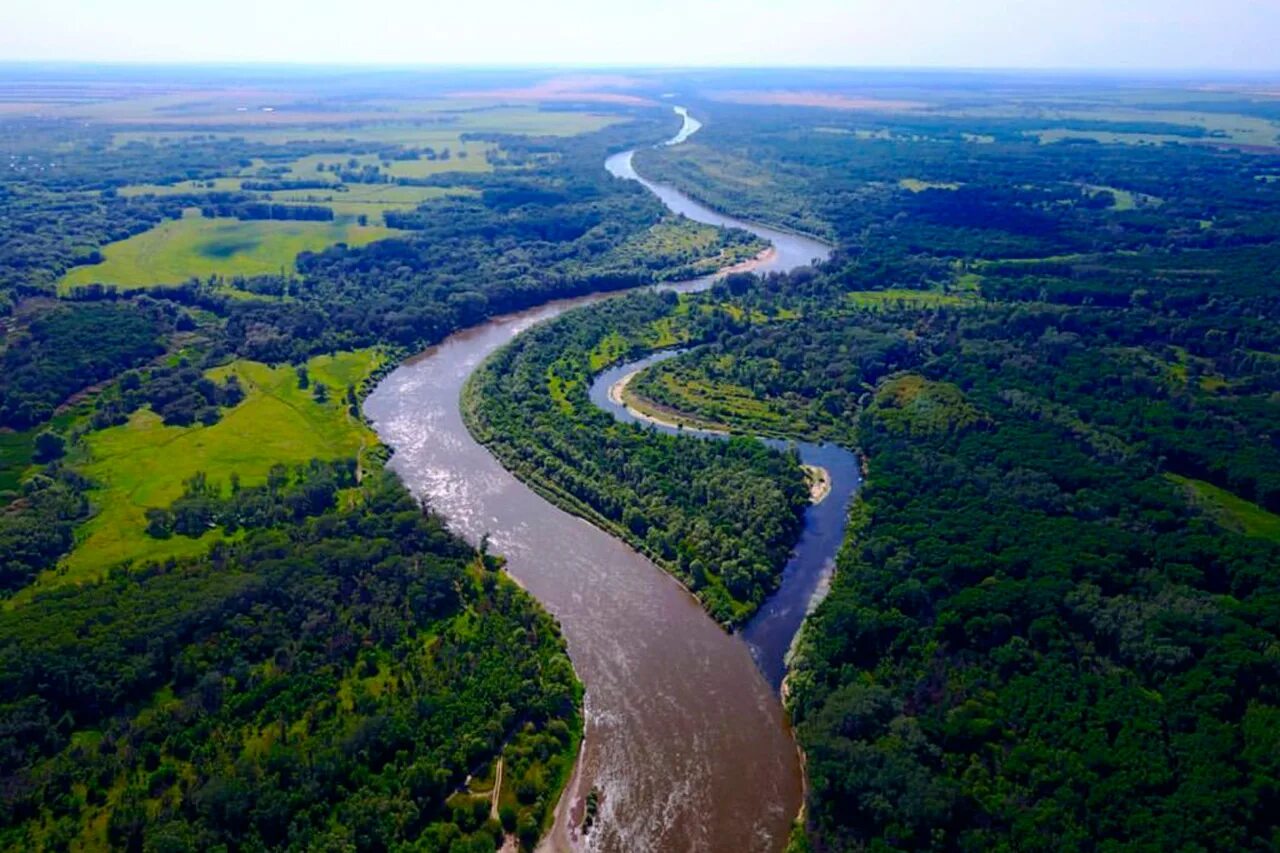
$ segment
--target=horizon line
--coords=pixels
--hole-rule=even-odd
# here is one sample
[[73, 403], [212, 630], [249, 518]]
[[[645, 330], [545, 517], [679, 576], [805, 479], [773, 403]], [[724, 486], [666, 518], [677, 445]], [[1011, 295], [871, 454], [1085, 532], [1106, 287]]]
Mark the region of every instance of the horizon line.
[[645, 72], [701, 71], [811, 71], [980, 74], [1057, 74], [1061, 75], [1163, 77], [1190, 75], [1280, 77], [1280, 66], [1270, 69], [1189, 66], [1185, 67], [1147, 66], [1143, 67], [990, 65], [986, 66], [911, 65], [767, 64], [750, 65], [709, 63], [705, 64], [664, 63], [658, 64], [586, 62], [526, 63], [450, 62], [446, 63], [408, 62], [238, 59], [212, 60], [152, 59], [0, 58], [0, 68], [41, 66], [71, 68], [120, 67], [135, 68], [158, 67], [204, 69], [252, 69], [356, 71], [367, 72], [449, 70], [482, 71], [576, 71], [589, 70]]

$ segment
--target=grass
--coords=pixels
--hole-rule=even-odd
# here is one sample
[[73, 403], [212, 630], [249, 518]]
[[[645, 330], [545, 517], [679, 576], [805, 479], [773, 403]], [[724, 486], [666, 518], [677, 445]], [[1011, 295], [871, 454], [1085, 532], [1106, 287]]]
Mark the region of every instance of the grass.
[[1134, 210], [1141, 206], [1160, 206], [1164, 201], [1158, 197], [1108, 186], [1084, 184], [1082, 188], [1092, 195], [1096, 195], [1105, 192], [1111, 193], [1115, 199], [1112, 209], [1121, 212]]
[[[327, 127], [246, 126], [232, 131], [167, 130], [159, 131], [127, 131], [114, 134], [112, 144], [117, 147], [133, 142], [174, 143], [200, 136], [222, 139], [241, 138], [257, 143], [279, 145], [297, 141], [378, 143], [419, 147], [428, 145], [438, 148], [449, 138], [458, 142], [460, 133], [507, 133], [524, 135], [571, 136], [595, 131], [626, 120], [623, 116], [591, 112], [545, 111], [532, 107], [487, 106], [473, 109], [465, 102], [438, 101], [418, 105], [419, 109], [401, 110], [398, 121], [373, 121]], [[236, 119], [248, 122], [256, 117], [240, 115]], [[341, 120], [343, 114], [337, 113], [334, 120]]]
[[750, 389], [728, 382], [712, 382], [701, 377], [687, 374], [675, 375], [668, 371], [657, 371], [650, 377], [672, 404], [661, 404], [628, 387], [623, 400], [641, 412], [660, 419], [676, 420], [690, 427], [726, 431], [747, 427], [770, 434], [786, 430], [791, 413], [781, 412], [768, 402], [757, 397]]
[[[472, 173], [493, 171], [493, 167], [486, 157], [487, 152], [497, 149], [493, 144], [474, 141], [464, 141], [455, 133], [443, 133], [426, 144], [439, 153], [447, 149], [451, 152], [448, 159], [383, 160], [376, 154], [321, 153], [303, 156], [292, 162], [282, 180], [327, 180], [337, 183], [339, 177], [332, 171], [317, 170], [317, 166], [350, 168], [353, 159], [357, 170], [371, 165], [380, 167], [383, 173], [396, 178], [424, 178], [435, 174], [464, 172]], [[460, 152], [466, 152], [465, 158], [458, 156]]]
[[371, 222], [380, 221], [385, 212], [391, 210], [411, 210], [428, 200], [450, 195], [473, 195], [476, 191], [465, 188], [402, 186], [391, 184], [340, 184], [331, 189], [281, 190], [261, 194], [275, 202], [301, 204], [320, 204], [331, 208], [337, 216], [355, 217], [361, 215], [367, 215]]
[[5, 430], [0, 432], [0, 491], [18, 490], [25, 473], [32, 463], [34, 448], [35, 436], [43, 427], [21, 431]]
[[49, 422], [24, 431], [0, 430], [0, 492], [19, 489], [22, 481], [33, 465], [35, 438], [41, 432], [47, 430], [63, 433], [70, 427], [80, 413], [73, 409], [58, 413]]
[[[148, 408], [136, 412], [126, 424], [89, 434], [71, 462], [97, 485], [89, 494], [96, 514], [77, 531], [76, 545], [57, 570], [43, 574], [32, 587], [38, 589], [96, 579], [113, 565], [130, 560], [138, 563], [200, 553], [223, 535], [215, 530], [198, 539], [176, 536], [162, 541], [145, 535], [145, 509], [166, 506], [183, 494], [184, 482], [199, 471], [225, 486], [234, 471], [246, 486], [262, 483], [274, 464], [299, 465], [314, 458], [327, 460], [354, 457], [377, 441], [371, 431], [348, 413], [344, 398], [347, 385], [355, 385], [377, 368], [383, 357], [373, 349], [312, 358], [307, 365], [312, 382], [323, 382], [331, 388], [330, 400], [323, 404], [315, 402], [309, 390], [298, 389], [295, 370], [290, 366], [273, 367], [243, 359], [208, 373], [219, 380], [234, 371], [246, 391], [246, 398], [213, 426], [167, 426]], [[13, 600], [17, 601], [31, 594], [30, 587]]]
[[154, 184], [141, 184], [124, 186], [118, 189], [118, 194], [123, 197], [134, 197], [146, 195], [166, 196], [220, 192], [236, 192], [240, 190], [241, 182], [239, 178], [222, 177], [209, 180], [195, 180], [183, 181], [172, 185]]
[[891, 289], [879, 291], [854, 291], [847, 294], [846, 298], [852, 305], [861, 308], [879, 308], [900, 304], [917, 307], [960, 306], [974, 304], [975, 299], [971, 292], [966, 294], [945, 293], [937, 291], [931, 291], [900, 289]]
[[1185, 488], [1194, 502], [1225, 527], [1241, 532], [1247, 536], [1267, 539], [1274, 542], [1280, 542], [1280, 516], [1270, 512], [1228, 491], [1207, 482], [1172, 474], [1166, 474], [1170, 480]]
[[182, 219], [166, 221], [150, 230], [104, 247], [104, 263], [73, 268], [61, 281], [60, 290], [64, 292], [75, 286], [98, 282], [126, 289], [144, 288], [152, 285], [180, 283], [194, 276], [249, 276], [293, 271], [296, 256], [303, 251], [317, 251], [337, 243], [362, 245], [400, 233], [383, 227], [336, 222], [212, 219], [190, 216]]
[[[331, 208], [338, 217], [354, 218], [365, 214], [373, 222], [379, 222], [387, 210], [411, 210], [428, 200], [450, 195], [469, 195], [478, 192], [468, 188], [409, 186], [389, 184], [340, 183], [331, 172], [308, 174], [291, 172], [286, 179], [295, 180], [333, 179], [332, 187], [283, 190], [249, 193], [255, 198], [284, 204], [321, 205]], [[250, 178], [218, 178], [207, 181], [185, 181], [174, 185], [140, 184], [120, 188], [119, 194], [129, 198], [145, 195], [166, 196], [223, 192], [240, 192], [242, 182]], [[420, 164], [437, 165], [426, 160], [392, 164], [391, 174], [398, 175], [422, 168]], [[488, 168], [488, 163], [480, 157], [448, 162], [464, 164], [464, 170], [474, 171], [473, 162]], [[333, 155], [318, 157], [314, 162], [347, 162], [342, 157]], [[375, 158], [363, 158], [369, 162], [377, 162]]]

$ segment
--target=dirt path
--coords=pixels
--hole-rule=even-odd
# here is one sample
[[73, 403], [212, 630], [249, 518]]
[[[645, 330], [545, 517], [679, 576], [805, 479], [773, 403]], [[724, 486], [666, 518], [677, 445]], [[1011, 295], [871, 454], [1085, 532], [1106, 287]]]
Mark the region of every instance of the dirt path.
[[493, 789], [491, 793], [491, 818], [496, 820], [499, 819], [499, 801], [503, 779], [504, 765], [503, 757], [499, 756], [495, 770], [495, 777]]

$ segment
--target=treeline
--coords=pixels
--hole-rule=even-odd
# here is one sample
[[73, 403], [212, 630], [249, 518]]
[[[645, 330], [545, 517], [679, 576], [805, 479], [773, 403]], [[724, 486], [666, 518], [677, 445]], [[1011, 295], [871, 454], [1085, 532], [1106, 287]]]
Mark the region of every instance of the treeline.
[[185, 483], [183, 494], [167, 508], [154, 507], [147, 510], [147, 534], [155, 538], [168, 538], [175, 534], [198, 539], [211, 528], [219, 527], [231, 535], [242, 529], [270, 527], [299, 522], [306, 518], [322, 514], [331, 508], [340, 490], [353, 488], [356, 484], [356, 462], [353, 458], [329, 462], [316, 460], [291, 472], [285, 465], [274, 465], [262, 486], [242, 487], [237, 475], [232, 472], [227, 488], [209, 479], [206, 473], [200, 471]]
[[0, 616], [0, 764], [5, 769], [0, 805], [0, 844], [8, 848], [57, 849], [73, 843], [122, 849], [342, 847], [383, 849], [411, 843], [425, 850], [496, 849], [504, 832], [498, 821], [475, 820], [454, 795], [466, 778], [505, 752], [519, 806], [510, 819], [526, 843], [535, 841], [571, 765], [580, 723], [578, 688], [554, 623], [498, 571], [497, 560], [479, 556], [418, 507], [391, 475], [369, 476], [350, 505], [271, 529], [251, 531], [241, 543], [217, 545], [209, 556], [113, 574], [102, 583], [59, 589]]
[[[464, 414], [473, 433], [513, 471], [558, 504], [591, 519], [632, 544], [689, 585], [715, 619], [730, 626], [743, 623], [775, 588], [801, 525], [809, 494], [796, 456], [773, 451], [754, 439], [706, 440], [670, 436], [632, 424], [622, 424], [590, 403], [587, 392], [594, 373], [616, 360], [652, 349], [657, 341], [654, 321], [670, 321], [679, 303], [673, 294], [642, 293], [610, 301], [588, 310], [576, 311], [529, 331], [495, 355], [475, 373], [464, 394]], [[681, 336], [703, 340], [729, 328], [736, 322], [724, 312], [688, 317]]]
[[163, 353], [165, 335], [172, 330], [177, 315], [176, 306], [149, 301], [61, 305], [33, 313], [8, 340], [0, 358], [0, 426], [23, 429], [45, 422], [59, 404], [76, 391], [134, 367]]
[[320, 205], [274, 203], [267, 201], [240, 201], [234, 202], [206, 204], [201, 206], [202, 215], [209, 218], [226, 217], [244, 220], [288, 220], [311, 221], [331, 221], [335, 218], [332, 208]]

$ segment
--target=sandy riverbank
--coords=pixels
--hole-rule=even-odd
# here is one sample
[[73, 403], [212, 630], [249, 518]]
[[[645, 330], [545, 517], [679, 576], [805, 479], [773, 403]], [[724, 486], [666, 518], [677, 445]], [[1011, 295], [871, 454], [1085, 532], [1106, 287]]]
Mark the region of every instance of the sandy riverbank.
[[800, 467], [804, 469], [810, 490], [811, 503], [816, 504], [820, 503], [830, 494], [832, 487], [831, 475], [827, 469], [819, 466], [805, 464]]

